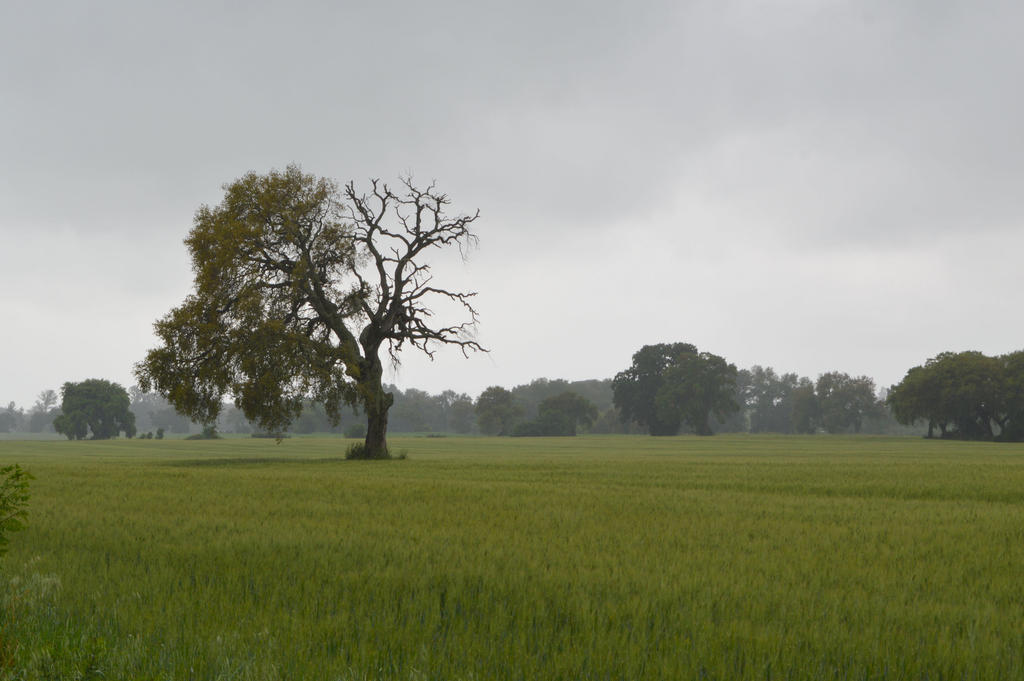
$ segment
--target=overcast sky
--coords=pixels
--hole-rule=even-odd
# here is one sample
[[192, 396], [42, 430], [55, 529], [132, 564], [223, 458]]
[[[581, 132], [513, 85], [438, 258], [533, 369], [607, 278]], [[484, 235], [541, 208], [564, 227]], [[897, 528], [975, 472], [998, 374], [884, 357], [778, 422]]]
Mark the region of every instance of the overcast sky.
[[450, 388], [475, 395], [489, 385], [513, 386], [537, 378], [611, 378], [644, 343], [687, 341], [745, 368], [757, 363], [813, 377], [830, 369], [873, 376], [880, 386], [898, 382], [908, 368], [944, 350], [1012, 351], [1023, 348], [1024, 234], [1024, 5], [996, 0], [850, 0], [499, 2], [154, 2], [2, 0], [0, 14], [0, 398], [29, 408], [40, 390], [95, 376], [132, 385], [131, 366], [156, 344], [151, 325], [189, 293], [192, 273], [183, 242], [199, 205], [219, 203], [224, 182], [296, 162], [309, 172], [347, 181], [412, 173], [419, 180], [435, 179], [460, 213], [480, 209], [479, 246], [465, 265], [454, 257], [437, 262], [436, 282], [479, 291], [480, 339], [492, 352], [466, 360], [444, 352], [433, 362], [409, 354], [390, 381], [435, 392]]

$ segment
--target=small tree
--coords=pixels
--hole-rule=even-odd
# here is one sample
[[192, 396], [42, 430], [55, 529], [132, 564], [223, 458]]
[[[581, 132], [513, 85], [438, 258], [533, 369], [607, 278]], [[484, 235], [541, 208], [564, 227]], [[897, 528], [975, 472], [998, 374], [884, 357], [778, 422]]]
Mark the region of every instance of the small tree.
[[[135, 370], [142, 388], [154, 387], [182, 412], [201, 423], [214, 423], [229, 394], [248, 419], [270, 432], [284, 432], [309, 399], [321, 403], [335, 424], [344, 404], [358, 405], [366, 415], [368, 427], [363, 451], [367, 458], [387, 457], [386, 430], [393, 397], [382, 385], [384, 351], [395, 365], [404, 346], [415, 347], [433, 358], [436, 345], [455, 345], [465, 353], [484, 349], [471, 337], [477, 318], [471, 292], [456, 292], [434, 285], [427, 257], [433, 249], [466, 249], [477, 241], [470, 228], [479, 214], [448, 215], [449, 198], [430, 185], [421, 189], [405, 179], [397, 190], [374, 179], [367, 194], [348, 184], [342, 193], [333, 181], [305, 174], [296, 166], [262, 175], [251, 173], [225, 186], [225, 198], [219, 206], [199, 208], [187, 241], [195, 273], [194, 293], [154, 326], [162, 345], [150, 351]], [[432, 302], [452, 303], [470, 316], [466, 322], [448, 325], [432, 323]]]
[[118, 384], [101, 379], [90, 379], [79, 383], [66, 382], [62, 388], [61, 414], [53, 421], [55, 430], [70, 439], [85, 439], [91, 433], [92, 439], [107, 439], [118, 436], [121, 431], [128, 437], [134, 437], [136, 430], [134, 414], [129, 409], [130, 399], [126, 390]]
[[887, 401], [898, 421], [908, 425], [919, 419], [928, 421], [928, 437], [933, 436], [935, 428], [939, 429], [941, 437], [976, 440], [994, 440], [993, 423], [1001, 427], [1000, 439], [1010, 439], [1014, 429], [1007, 416], [1010, 412], [1018, 408], [1011, 404], [1017, 392], [1013, 378], [1013, 359], [988, 357], [977, 351], [959, 352], [944, 352], [928, 360], [924, 365], [910, 369], [903, 380], [890, 390]]

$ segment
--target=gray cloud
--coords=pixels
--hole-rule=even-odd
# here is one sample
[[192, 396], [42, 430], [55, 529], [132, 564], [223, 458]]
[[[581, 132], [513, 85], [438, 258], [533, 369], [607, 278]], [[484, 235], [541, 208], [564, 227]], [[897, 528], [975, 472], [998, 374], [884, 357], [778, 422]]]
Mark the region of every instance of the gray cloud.
[[493, 355], [464, 362], [445, 356], [432, 364], [410, 356], [398, 378], [409, 385], [470, 390], [543, 376], [611, 376], [644, 342], [691, 340], [742, 364], [761, 363], [811, 374], [838, 368], [896, 381], [905, 368], [942, 349], [972, 347], [998, 353], [1018, 347], [1024, 324], [1006, 312], [1006, 297], [1024, 284], [1012, 254], [1024, 246], [1015, 191], [1024, 177], [1022, 56], [1015, 31], [1024, 11], [1010, 2], [707, 1], [632, 3], [234, 3], [4, 3], [0, 13], [0, 174], [0, 286], [7, 329], [0, 351], [26, 359], [0, 375], [0, 387], [19, 401], [87, 371], [123, 381], [150, 342], [149, 323], [180, 301], [188, 287], [189, 267], [181, 243], [199, 204], [220, 201], [220, 185], [246, 172], [301, 162], [305, 170], [346, 180], [411, 172], [421, 180], [436, 178], [461, 210], [481, 209], [481, 247], [467, 266], [443, 258], [438, 274], [481, 293], [482, 337]]

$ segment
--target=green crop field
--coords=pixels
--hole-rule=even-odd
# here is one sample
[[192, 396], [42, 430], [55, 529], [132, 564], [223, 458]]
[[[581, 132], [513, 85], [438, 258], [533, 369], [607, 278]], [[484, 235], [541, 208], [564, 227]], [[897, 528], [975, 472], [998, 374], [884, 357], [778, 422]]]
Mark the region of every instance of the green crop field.
[[1024, 679], [1024, 446], [877, 438], [781, 437], [650, 438], [609, 436], [554, 439], [407, 438], [392, 441], [409, 459], [378, 462], [342, 461], [345, 441], [334, 439], [71, 442], [0, 442], [0, 464], [19, 462], [34, 473], [28, 530], [11, 536], [11, 551], [1, 560], [0, 679], [260, 679]]

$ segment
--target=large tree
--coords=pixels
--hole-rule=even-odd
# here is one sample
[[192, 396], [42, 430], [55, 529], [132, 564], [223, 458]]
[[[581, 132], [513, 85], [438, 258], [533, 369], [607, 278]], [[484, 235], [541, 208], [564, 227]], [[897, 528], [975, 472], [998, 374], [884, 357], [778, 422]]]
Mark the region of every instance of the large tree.
[[130, 400], [128, 393], [121, 385], [102, 379], [89, 379], [79, 383], [67, 382], [62, 388], [61, 414], [55, 418], [53, 424], [56, 432], [63, 434], [69, 439], [107, 439], [116, 437], [123, 431], [127, 437], [134, 437], [136, 430], [134, 413], [129, 410]]
[[668, 419], [677, 414], [699, 435], [705, 436], [714, 434], [709, 422], [712, 415], [721, 420], [741, 409], [736, 400], [735, 387], [737, 368], [721, 357], [707, 352], [681, 354], [665, 373], [665, 384], [656, 397], [656, 407], [663, 419]]
[[665, 373], [681, 354], [696, 354], [698, 348], [688, 343], [665, 344], [645, 345], [633, 355], [631, 366], [615, 376], [612, 383], [614, 404], [619, 410], [624, 421], [633, 421], [648, 428], [651, 435], [676, 435], [681, 427], [681, 413], [659, 412], [656, 405], [656, 397], [666, 382]]
[[909, 425], [919, 420], [928, 421], [928, 437], [932, 436], [937, 426], [941, 437], [976, 440], [996, 440], [993, 424], [1000, 425], [999, 439], [1015, 439], [1011, 414], [1020, 408], [1015, 405], [1017, 390], [1014, 379], [1017, 361], [1012, 354], [1002, 358], [989, 357], [977, 351], [959, 352], [944, 352], [928, 360], [924, 365], [911, 368], [902, 381], [890, 390], [887, 400], [898, 422]]
[[[448, 215], [449, 198], [431, 185], [420, 189], [406, 178], [396, 189], [375, 179], [365, 194], [349, 183], [341, 191], [334, 181], [303, 173], [296, 165], [264, 175], [250, 173], [226, 186], [222, 203], [198, 209], [187, 243], [195, 273], [194, 292], [154, 326], [161, 343], [135, 369], [142, 387], [156, 387], [177, 409], [200, 423], [213, 423], [229, 395], [252, 422], [269, 432], [282, 432], [300, 414], [305, 400], [318, 401], [336, 423], [345, 404], [357, 405], [368, 418], [364, 457], [387, 457], [386, 431], [393, 396], [382, 387], [384, 354], [396, 365], [403, 347], [412, 346], [433, 357], [438, 345], [457, 345], [464, 353], [483, 349], [472, 336], [477, 319], [470, 292], [455, 292], [433, 284], [428, 256], [432, 249], [472, 247], [477, 239], [470, 229], [478, 214]], [[468, 321], [447, 325], [432, 323], [432, 306], [441, 301], [454, 304], [468, 315]]]
[[646, 345], [633, 355], [632, 365], [615, 376], [612, 385], [615, 405], [626, 420], [631, 420], [647, 427], [652, 435], [675, 435], [684, 422], [690, 425], [698, 435], [708, 435], [712, 433], [709, 422], [711, 414], [723, 419], [740, 408], [735, 399], [736, 367], [718, 356], [705, 352], [699, 352], [695, 346], [687, 343]]

